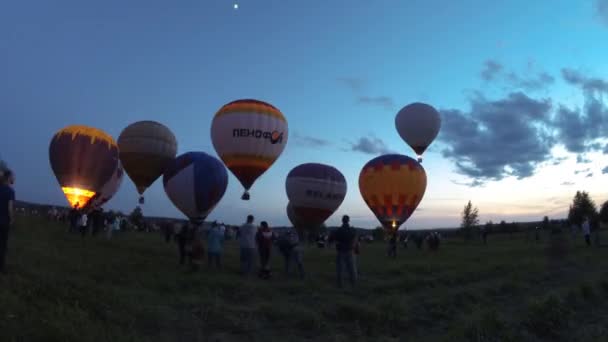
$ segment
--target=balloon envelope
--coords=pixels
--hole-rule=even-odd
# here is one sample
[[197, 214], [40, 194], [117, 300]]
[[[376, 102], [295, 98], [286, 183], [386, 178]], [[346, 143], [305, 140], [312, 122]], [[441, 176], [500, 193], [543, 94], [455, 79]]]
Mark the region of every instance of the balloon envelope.
[[347, 189], [346, 181], [341, 172], [332, 166], [316, 163], [306, 163], [298, 166], [291, 170], [286, 179], [286, 192], [294, 211], [304, 224], [311, 225], [320, 225], [336, 211], [343, 201], [345, 197]]
[[122, 131], [118, 139], [118, 145], [120, 152], [120, 159], [126, 173], [136, 186], [137, 190], [140, 195], [163, 174], [164, 170], [170, 161], [173, 160], [177, 152], [177, 142], [175, 137], [169, 129], [160, 123], [153, 121], [141, 121], [130, 124]]
[[434, 140], [438, 134], [441, 124], [441, 120], [440, 115], [435, 108], [427, 104], [415, 102], [408, 105], [401, 109], [397, 114], [395, 118], [396, 129], [401, 137], [420, 157], [428, 147]]
[[302, 227], [302, 223], [304, 221], [299, 217], [297, 215], [294, 210], [293, 205], [289, 201], [286, 210], [288, 218], [294, 228], [298, 229]]
[[99, 208], [109, 201], [116, 193], [120, 187], [123, 179], [124, 171], [119, 161], [114, 173], [110, 179], [106, 182], [100, 191], [90, 202], [88, 206], [92, 208]]
[[206, 218], [222, 198], [226, 190], [228, 182], [228, 175], [225, 167], [218, 159], [203, 152], [188, 152], [177, 157], [169, 164], [163, 176], [163, 181], [164, 189], [167, 195], [172, 202], [182, 213], [193, 221], [200, 222]]
[[427, 180], [425, 171], [421, 164], [407, 156], [395, 154], [388, 154], [370, 160], [362, 169], [359, 178], [359, 186], [361, 194], [365, 202], [385, 228], [396, 230], [410, 217], [422, 199], [426, 188]]
[[71, 207], [85, 207], [92, 198], [103, 189], [104, 185], [111, 179], [118, 165], [118, 148], [116, 143], [110, 135], [96, 128], [80, 125], [66, 126], [57, 132], [51, 140], [49, 148], [49, 158], [51, 167]]
[[226, 166], [235, 176], [246, 190], [243, 199], [248, 199], [248, 191], [259, 177], [274, 163], [284, 150], [288, 137], [288, 128], [287, 121], [281, 112], [275, 107], [265, 102], [249, 99], [244, 99], [231, 102], [221, 107], [214, 117], [211, 127], [211, 137], [214, 148]]

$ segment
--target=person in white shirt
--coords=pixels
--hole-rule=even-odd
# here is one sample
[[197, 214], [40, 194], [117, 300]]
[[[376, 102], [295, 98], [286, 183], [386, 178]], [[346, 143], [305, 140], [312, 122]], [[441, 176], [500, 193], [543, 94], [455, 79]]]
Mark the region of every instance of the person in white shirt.
[[88, 217], [86, 213], [83, 210], [80, 215], [78, 224], [81, 232], [83, 238], [86, 234], [88, 221]]
[[239, 230], [240, 257], [241, 269], [242, 274], [246, 276], [252, 273], [254, 266], [254, 261], [256, 245], [256, 238], [257, 229], [253, 223], [254, 219], [253, 215], [248, 215], [247, 222], [240, 227]]
[[583, 235], [584, 235], [587, 246], [589, 246], [591, 245], [590, 234], [590, 224], [588, 216], [583, 223], [582, 226]]

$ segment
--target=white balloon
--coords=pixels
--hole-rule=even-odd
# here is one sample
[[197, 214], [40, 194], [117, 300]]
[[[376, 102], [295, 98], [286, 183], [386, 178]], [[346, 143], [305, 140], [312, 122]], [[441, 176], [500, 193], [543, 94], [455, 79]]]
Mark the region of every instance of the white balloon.
[[401, 109], [397, 114], [395, 118], [395, 125], [398, 132], [401, 137], [420, 157], [437, 136], [441, 125], [441, 119], [440, 115], [436, 109], [428, 104], [416, 102], [408, 105]]

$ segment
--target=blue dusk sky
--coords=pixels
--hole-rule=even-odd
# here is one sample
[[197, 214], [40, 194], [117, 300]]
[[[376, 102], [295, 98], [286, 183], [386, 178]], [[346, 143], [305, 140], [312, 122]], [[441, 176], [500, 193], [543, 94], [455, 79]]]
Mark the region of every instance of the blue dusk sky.
[[[442, 113], [442, 128], [422, 162], [428, 177], [427, 191], [418, 209], [406, 224], [408, 229], [458, 226], [461, 210], [469, 199], [480, 209], [480, 220], [540, 220], [542, 216], [563, 217], [576, 190], [587, 190], [599, 206], [608, 196], [608, 0], [415, 1], [403, 0], [247, 0], [237, 2], [221, 0], [139, 1], [106, 1], [22, 0], [3, 3], [0, 12], [0, 100], [1, 110], [0, 155], [17, 174], [16, 192], [20, 200], [67, 205], [47, 159], [50, 139], [57, 130], [72, 123], [97, 127], [117, 138], [123, 128], [136, 120], [156, 120], [168, 126], [178, 138], [178, 152], [203, 151], [217, 156], [210, 139], [211, 118], [223, 104], [239, 98], [256, 98], [273, 104], [283, 112], [289, 123], [289, 143], [278, 160], [253, 186], [251, 202], [239, 200], [243, 189], [232, 174], [227, 192], [209, 218], [239, 224], [249, 212], [275, 226], [287, 225], [285, 177], [292, 168], [307, 161], [331, 164], [344, 174], [349, 185], [345, 201], [327, 223], [334, 226], [342, 214], [349, 214], [355, 226], [374, 227], [378, 222], [362, 200], [358, 187], [359, 170], [370, 159], [390, 151], [415, 156], [395, 130], [394, 117], [400, 108], [415, 101], [430, 103]], [[167, 198], [159, 180], [146, 193], [145, 215], [183, 217]], [[138, 202], [134, 184], [126, 177], [120, 190], [106, 207], [129, 213]]]

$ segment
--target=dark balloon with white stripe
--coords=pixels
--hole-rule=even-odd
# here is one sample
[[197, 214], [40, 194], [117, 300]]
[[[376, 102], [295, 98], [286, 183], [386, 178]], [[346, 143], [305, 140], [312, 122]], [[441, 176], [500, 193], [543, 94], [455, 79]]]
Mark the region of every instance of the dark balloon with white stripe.
[[165, 192], [174, 205], [186, 216], [193, 222], [202, 222], [217, 205], [225, 193], [228, 183], [228, 174], [226, 168], [220, 160], [203, 152], [188, 152], [175, 158], [168, 166], [163, 176], [163, 184]]
[[291, 170], [288, 175], [286, 181], [286, 192], [293, 209], [294, 214], [298, 217], [301, 224], [311, 227], [320, 225], [324, 222], [337, 210], [344, 200], [347, 190], [347, 184], [345, 178], [342, 173], [333, 166], [317, 163], [306, 163], [298, 166]]

